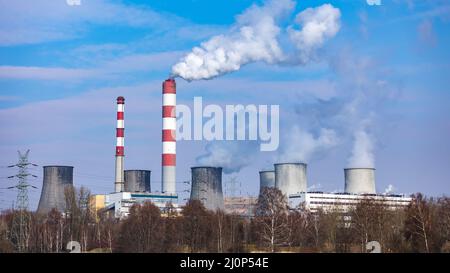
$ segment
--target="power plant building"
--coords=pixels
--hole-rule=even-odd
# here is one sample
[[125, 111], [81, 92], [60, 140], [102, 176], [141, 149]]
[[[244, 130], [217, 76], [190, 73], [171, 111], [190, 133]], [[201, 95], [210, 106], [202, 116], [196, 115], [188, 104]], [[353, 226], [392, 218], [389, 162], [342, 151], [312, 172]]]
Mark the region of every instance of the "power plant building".
[[156, 206], [164, 213], [170, 203], [177, 212], [179, 210], [178, 205], [178, 196], [176, 195], [161, 193], [152, 193], [130, 192], [120, 192], [106, 195], [105, 200], [105, 205], [104, 209], [107, 211], [111, 211], [114, 213], [114, 217], [122, 219], [128, 217], [130, 208], [135, 204], [142, 204], [145, 202], [152, 202]]
[[304, 209], [314, 213], [320, 210], [325, 212], [330, 211], [335, 211], [344, 213], [355, 207], [360, 202], [366, 200], [372, 201], [389, 209], [395, 209], [404, 208], [409, 205], [413, 198], [400, 195], [368, 194], [331, 193], [317, 192], [303, 192], [305, 193], [294, 194], [289, 197], [289, 207], [292, 209]]

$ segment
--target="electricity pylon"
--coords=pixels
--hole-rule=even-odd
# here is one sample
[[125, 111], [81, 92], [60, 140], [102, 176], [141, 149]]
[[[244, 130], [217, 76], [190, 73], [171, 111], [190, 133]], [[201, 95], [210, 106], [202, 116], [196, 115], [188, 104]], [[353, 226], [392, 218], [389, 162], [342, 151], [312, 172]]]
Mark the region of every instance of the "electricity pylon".
[[28, 176], [38, 177], [28, 172], [28, 166], [31, 165], [36, 166], [38, 165], [28, 162], [29, 149], [23, 154], [18, 150], [19, 160], [17, 164], [8, 166], [9, 168], [18, 167], [19, 169], [17, 174], [7, 178], [18, 178], [18, 183], [14, 186], [7, 188], [10, 189], [17, 189], [18, 191], [16, 202], [16, 206], [14, 209], [12, 231], [12, 238], [19, 252], [23, 252], [27, 249], [29, 236], [30, 216], [28, 209], [29, 200], [28, 199], [28, 187], [37, 188], [27, 183]]

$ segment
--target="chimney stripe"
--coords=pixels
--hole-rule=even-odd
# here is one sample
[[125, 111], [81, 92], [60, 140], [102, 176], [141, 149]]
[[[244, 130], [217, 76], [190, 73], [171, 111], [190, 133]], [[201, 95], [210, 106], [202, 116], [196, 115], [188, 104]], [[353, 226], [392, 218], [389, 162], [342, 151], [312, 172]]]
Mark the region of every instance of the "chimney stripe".
[[162, 140], [163, 142], [166, 141], [176, 141], [176, 135], [175, 130], [163, 130]]

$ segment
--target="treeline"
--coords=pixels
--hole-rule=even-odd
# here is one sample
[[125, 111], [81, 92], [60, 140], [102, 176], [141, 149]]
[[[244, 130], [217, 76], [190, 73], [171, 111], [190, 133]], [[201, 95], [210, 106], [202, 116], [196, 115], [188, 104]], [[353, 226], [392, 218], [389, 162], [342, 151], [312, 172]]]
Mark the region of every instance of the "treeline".
[[[419, 194], [413, 195], [413, 202], [405, 209], [391, 211], [368, 199], [359, 203], [355, 208], [343, 215], [338, 209], [334, 211], [312, 213], [302, 210], [289, 210], [285, 198], [278, 189], [264, 189], [255, 208], [255, 217], [250, 219], [224, 213], [223, 211], [207, 211], [199, 201], [189, 201], [182, 209], [181, 213], [177, 213], [169, 206], [164, 214], [150, 202], [133, 206], [128, 217], [120, 221], [104, 213], [94, 214], [89, 207], [89, 192], [82, 188], [66, 192], [66, 211], [62, 213], [54, 210], [43, 216], [29, 212], [29, 219], [23, 244], [25, 252], [67, 252], [66, 246], [69, 241], [79, 241], [82, 252], [231, 252], [235, 253], [267, 251], [280, 252], [366, 252], [366, 244], [371, 241], [379, 241], [383, 252], [450, 252], [450, 198], [427, 198]], [[18, 242], [14, 235], [16, 228], [14, 218], [20, 212], [6, 211], [0, 215], [0, 252], [16, 252]]]

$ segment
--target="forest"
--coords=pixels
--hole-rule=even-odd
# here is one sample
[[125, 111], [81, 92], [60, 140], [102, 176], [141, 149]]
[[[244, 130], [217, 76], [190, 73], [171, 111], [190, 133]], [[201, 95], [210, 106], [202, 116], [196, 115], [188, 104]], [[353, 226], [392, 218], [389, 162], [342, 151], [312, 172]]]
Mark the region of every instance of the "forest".
[[[219, 211], [207, 211], [200, 201], [190, 200], [182, 208], [181, 212], [177, 212], [169, 205], [163, 214], [160, 209], [150, 202], [132, 205], [128, 218], [120, 220], [102, 211], [94, 213], [89, 205], [90, 193], [86, 188], [71, 188], [65, 191], [66, 209], [63, 213], [54, 209], [45, 216], [34, 212], [6, 210], [0, 214], [0, 253], [22, 252], [37, 253], [66, 253], [68, 241], [78, 241], [82, 252], [99, 252], [106, 253], [125, 252], [140, 253], [199, 252], [228, 253], [283, 252], [310, 253], [367, 252], [366, 244], [371, 241], [378, 241], [383, 253], [423, 253], [450, 252], [450, 197], [431, 198], [418, 193], [413, 195], [413, 200], [409, 206], [404, 209], [392, 210], [375, 203], [369, 198], [360, 202], [349, 211], [344, 213], [338, 208], [332, 211], [321, 211], [313, 213], [301, 208], [290, 209], [284, 197], [278, 189], [265, 188], [260, 195], [254, 211], [254, 217], [248, 218]], [[16, 224], [21, 216], [25, 224], [20, 225]]]

